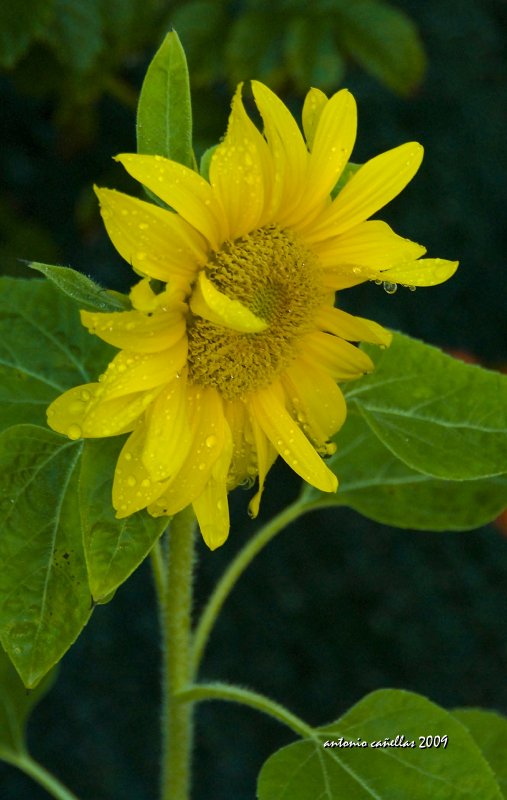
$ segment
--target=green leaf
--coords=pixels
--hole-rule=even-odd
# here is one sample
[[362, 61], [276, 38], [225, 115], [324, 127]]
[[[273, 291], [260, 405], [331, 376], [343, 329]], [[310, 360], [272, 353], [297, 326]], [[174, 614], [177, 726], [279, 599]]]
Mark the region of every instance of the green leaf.
[[111, 312], [131, 309], [131, 304], [127, 296], [120, 293], [104, 289], [87, 276], [68, 267], [62, 267], [32, 262], [28, 265], [33, 269], [41, 273], [46, 277], [66, 295], [72, 299], [80, 308], [93, 311]]
[[492, 711], [488, 711], [481, 709], [465, 708], [452, 711], [453, 716], [465, 726], [474, 739], [493, 771], [505, 798], [507, 798], [507, 760], [505, 756], [507, 739], [507, 719]]
[[25, 729], [28, 718], [32, 710], [40, 701], [53, 685], [56, 675], [56, 670], [49, 673], [38, 685], [33, 691], [27, 691], [4, 650], [0, 647], [0, 758], [10, 761], [16, 756], [26, 753]]
[[35, 38], [42, 33], [53, 17], [55, 0], [23, 0], [23, 3], [4, 2], [0, 4], [0, 66], [6, 68], [12, 68], [20, 58], [24, 55]]
[[399, 10], [379, 0], [357, 0], [352, 3], [347, 0], [334, 0], [332, 8], [339, 22], [335, 27], [337, 39], [345, 51], [369, 73], [396, 92], [402, 95], [407, 95], [414, 91], [422, 81], [426, 65], [425, 53], [416, 29], [409, 17]]
[[414, 470], [429, 475], [450, 480], [469, 480], [505, 474], [507, 470], [507, 376], [464, 363], [444, 354], [438, 349], [401, 334], [394, 334], [392, 346], [378, 355], [378, 348], [366, 348], [377, 361], [373, 373], [348, 386], [345, 390], [348, 405], [357, 408], [375, 434], [392, 453]]
[[91, 334], [81, 325], [78, 311], [72, 301], [46, 280], [23, 280], [0, 277], [0, 429], [23, 422], [45, 425], [47, 405], [60, 393], [71, 387], [97, 378], [111, 358], [113, 349]]
[[310, 18], [306, 15], [293, 18], [288, 24], [285, 39], [285, 50], [287, 63], [290, 74], [300, 91], [306, 92], [309, 86], [317, 86], [324, 91], [335, 91], [337, 87], [343, 80], [345, 68], [344, 62], [338, 51], [333, 33], [327, 19]]
[[81, 74], [88, 73], [93, 69], [105, 45], [103, 31], [100, 0], [88, 0], [76, 3], [75, 0], [55, 0], [55, 17], [53, 23], [46, 33], [46, 38], [54, 50], [59, 60], [76, 72]]
[[[368, 695], [336, 722], [316, 730], [314, 738], [302, 740], [280, 750], [269, 758], [260, 772], [258, 783], [258, 800], [336, 800], [342, 798], [349, 800], [391, 800], [395, 798], [415, 800], [502, 800], [502, 795], [490, 768], [470, 734], [452, 715], [419, 695], [398, 690], [381, 690]], [[366, 743], [365, 747], [344, 745], [343, 742]], [[448, 738], [445, 749], [442, 740], [443, 735]], [[336, 741], [336, 746], [323, 745]]]
[[178, 162], [193, 169], [195, 162], [192, 146], [192, 117], [189, 78], [185, 54], [177, 34], [174, 32], [167, 34], [149, 66], [142, 86], [137, 113], [137, 133], [138, 153], [160, 155]]
[[79, 499], [82, 518], [84, 545], [91, 593], [96, 602], [105, 601], [114, 590], [127, 579], [145, 558], [168, 523], [168, 518], [152, 518], [143, 510], [124, 519], [115, 519], [111, 500], [112, 484], [115, 465], [125, 437], [97, 440], [85, 442], [81, 468]]
[[79, 477], [79, 460], [83, 442], [73, 442], [48, 430], [30, 425], [19, 425], [0, 433], [0, 612], [0, 640], [27, 687], [33, 687], [61, 658], [78, 636], [90, 616], [91, 602], [84, 557], [79, 507], [76, 501]]
[[322, 493], [307, 484], [303, 492], [304, 498], [310, 502], [315, 501], [324, 506], [349, 506], [368, 518], [391, 526], [432, 531], [468, 530], [484, 525], [497, 517], [507, 505], [507, 475], [470, 481], [446, 481], [414, 471], [387, 449], [373, 432], [358, 411], [352, 408], [341, 431], [334, 437], [339, 450], [325, 463], [339, 478], [339, 488], [337, 494]]

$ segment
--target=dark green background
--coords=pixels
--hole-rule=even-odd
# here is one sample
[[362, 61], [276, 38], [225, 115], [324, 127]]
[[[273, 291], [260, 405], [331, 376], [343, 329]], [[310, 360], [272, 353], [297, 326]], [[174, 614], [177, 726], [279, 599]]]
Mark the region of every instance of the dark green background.
[[[204, 664], [203, 676], [244, 684], [275, 697], [312, 723], [322, 724], [335, 718], [366, 693], [382, 686], [417, 690], [445, 707], [480, 705], [507, 713], [507, 542], [495, 527], [467, 533], [434, 534], [392, 530], [345, 511], [313, 514], [279, 536], [258, 559], [227, 603]], [[507, 64], [506, 44], [507, 10], [504, 0], [401, 0], [397, 4], [416, 21], [430, 61], [424, 85], [409, 98], [399, 98], [350, 64], [344, 82], [355, 94], [359, 105], [359, 139], [352, 159], [358, 162], [410, 139], [422, 141], [427, 152], [420, 173], [403, 194], [382, 214], [399, 232], [427, 245], [430, 255], [461, 260], [460, 272], [445, 286], [387, 295], [372, 283], [344, 293], [342, 302], [351, 310], [443, 347], [468, 351], [493, 368], [507, 364], [507, 316], [505, 312]], [[84, 800], [155, 798], [158, 778], [158, 667], [156, 611], [148, 566], [142, 567], [107, 606], [97, 608], [87, 629], [63, 662], [58, 683], [33, 716], [29, 738], [34, 755], [60, 776]], [[106, 95], [97, 104], [93, 125], [83, 130], [77, 118], [58, 127], [52, 97], [26, 89], [21, 66], [0, 80], [2, 133], [0, 155], [0, 251], [5, 273], [25, 274], [12, 255], [74, 266], [113, 288], [126, 288], [132, 278], [102, 231], [90, 190], [92, 182], [131, 189], [110, 156], [135, 147], [134, 113]], [[250, 710], [214, 703], [200, 707], [196, 754], [195, 800], [249, 800], [255, 796], [255, 777], [265, 757], [292, 738], [286, 729]], [[213, 555], [201, 544], [196, 592], [199, 606], [234, 552], [256, 527], [246, 516], [247, 494], [240, 490], [231, 497], [233, 523], [230, 541]], [[230, 89], [221, 83], [201, 84], [196, 96], [196, 139], [201, 148], [216, 141], [224, 131]], [[267, 518], [297, 493], [297, 482], [280, 463], [271, 472], [261, 518]], [[41, 800], [48, 795], [11, 768], [0, 766], [1, 800]], [[122, 76], [136, 89], [158, 42], [153, 39]], [[301, 98], [288, 83], [285, 98], [296, 111], [301, 107]]]

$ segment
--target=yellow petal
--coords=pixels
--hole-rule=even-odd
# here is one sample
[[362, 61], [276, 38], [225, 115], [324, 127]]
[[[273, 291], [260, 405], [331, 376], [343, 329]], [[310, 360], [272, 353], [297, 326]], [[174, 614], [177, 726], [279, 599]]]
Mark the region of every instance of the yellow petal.
[[327, 372], [306, 361], [297, 360], [286, 371], [282, 377], [282, 381], [294, 412], [295, 417], [302, 428], [320, 445], [324, 445], [342, 426], [346, 417], [346, 405], [342, 392]]
[[324, 92], [316, 88], [311, 88], [306, 95], [303, 107], [302, 116], [303, 131], [310, 151], [313, 149], [313, 145], [315, 134], [320, 117], [324, 108], [328, 101], [328, 99]]
[[405, 263], [399, 264], [387, 269], [378, 271], [378, 277], [383, 280], [413, 286], [417, 286], [421, 287], [438, 285], [449, 279], [456, 271], [459, 264], [459, 261], [450, 261], [437, 258], [431, 259], [422, 259], [409, 263]]
[[113, 436], [133, 430], [139, 418], [145, 410], [157, 397], [158, 388], [151, 391], [144, 391], [106, 400], [102, 400], [101, 396], [91, 403], [83, 423], [83, 436], [97, 438]]
[[202, 493], [193, 500], [193, 506], [202, 535], [205, 542], [212, 551], [224, 543], [228, 536], [230, 523], [227, 490], [227, 481], [233, 446], [231, 433], [226, 422], [224, 428], [225, 434], [222, 452], [212, 468], [210, 476]]
[[142, 460], [142, 455], [146, 433], [146, 424], [142, 421], [136, 428], [123, 447], [117, 463], [114, 476], [112, 497], [117, 518], [124, 518], [146, 507], [160, 496], [166, 488], [167, 482], [157, 482], [152, 480]]
[[68, 436], [72, 439], [84, 438], [83, 421], [91, 403], [101, 385], [97, 383], [90, 383], [75, 387], [65, 392], [54, 400], [47, 409], [47, 417], [48, 425], [54, 430]]
[[249, 513], [254, 519], [258, 515], [266, 477], [277, 456], [277, 452], [260, 426], [254, 413], [250, 412], [250, 419], [254, 440], [256, 454], [258, 477], [258, 491], [249, 503]]
[[189, 415], [193, 432], [193, 436], [188, 455], [181, 469], [175, 478], [171, 479], [165, 492], [148, 510], [154, 516], [165, 514], [172, 515], [189, 505], [202, 493], [209, 479], [213, 465], [222, 453], [226, 436], [222, 400], [215, 389], [207, 387], [188, 386], [187, 398], [189, 405]]
[[160, 481], [173, 477], [177, 474], [188, 455], [192, 440], [192, 436], [187, 411], [187, 391], [186, 370], [183, 370], [181, 376], [175, 378], [165, 387], [161, 391], [147, 414], [146, 423], [146, 433], [142, 458], [144, 464], [153, 480]]
[[159, 311], [149, 316], [136, 310], [110, 313], [101, 313], [81, 311], [81, 322], [88, 330], [113, 346], [139, 353], [158, 352], [169, 348], [182, 338], [185, 333], [186, 327], [181, 308], [176, 308], [163, 311]]
[[335, 380], [348, 380], [356, 378], [372, 371], [374, 367], [370, 357], [353, 345], [330, 334], [319, 332], [315, 332], [304, 337], [303, 346], [303, 356], [305, 360], [312, 362], [328, 371]]
[[101, 386], [100, 391], [102, 400], [114, 398], [141, 391], [147, 391], [168, 383], [186, 363], [188, 345], [185, 337], [168, 350], [152, 354], [136, 353], [129, 351], [121, 351], [109, 365], [101, 380]]
[[227, 132], [224, 141], [217, 147], [212, 156], [210, 166], [210, 182], [223, 207], [223, 218], [225, 226], [225, 238], [235, 239], [258, 227], [264, 207], [267, 150], [265, 141], [246, 113], [241, 101], [241, 83], [233, 99]]
[[337, 478], [327, 467], [306, 437], [281, 403], [272, 387], [268, 387], [253, 394], [250, 402], [252, 410], [260, 426], [277, 451], [292, 469], [306, 481], [322, 491], [334, 492], [337, 488]]
[[316, 322], [320, 328], [346, 340], [352, 342], [356, 342], [363, 341], [388, 346], [392, 339], [392, 334], [386, 330], [376, 322], [352, 315], [340, 309], [327, 306], [320, 309], [316, 317]]
[[355, 141], [357, 125], [357, 111], [354, 97], [346, 90], [341, 90], [327, 102], [320, 115], [317, 127], [312, 151], [309, 159], [303, 207], [307, 210], [305, 215], [297, 215], [297, 211], [291, 216], [292, 224], [308, 218], [308, 213], [312, 207], [317, 211], [327, 199], [349, 159]]
[[[417, 259], [426, 252], [426, 248], [398, 235], [383, 221], [371, 220], [362, 223], [341, 235], [314, 245], [314, 249], [318, 256], [320, 261], [324, 268], [346, 265], [350, 272], [355, 267], [370, 267], [376, 270], [400, 263]], [[368, 270], [362, 270], [355, 275], [369, 275]]]
[[196, 172], [183, 165], [159, 156], [132, 154], [121, 154], [115, 158], [126, 168], [127, 172], [173, 209], [206, 238], [211, 248], [217, 250], [226, 236], [222, 218], [223, 214], [217, 202], [216, 197], [209, 183]]
[[264, 123], [264, 130], [272, 156], [274, 168], [273, 191], [271, 207], [271, 214], [277, 216], [273, 221], [288, 225], [293, 210], [299, 208], [304, 199], [306, 188], [305, 178], [309, 154], [297, 123], [285, 105], [268, 87], [257, 81], [252, 81], [252, 87], [256, 103]]
[[231, 465], [229, 470], [228, 487], [231, 489], [246, 481], [252, 482], [257, 473], [257, 463], [252, 428], [245, 404], [242, 400], [224, 400], [224, 414], [232, 435], [233, 449]]
[[123, 258], [140, 274], [164, 281], [179, 280], [185, 282], [191, 281], [198, 265], [206, 263], [209, 251], [209, 246], [203, 237], [182, 219], [174, 213], [138, 199], [113, 190], [96, 188], [96, 193], [100, 201], [102, 217], [109, 236], [113, 244]]
[[264, 330], [268, 327], [268, 323], [257, 316], [237, 300], [232, 299], [220, 292], [206, 276], [202, 270], [190, 301], [190, 307], [193, 313], [207, 320], [232, 330], [244, 333], [255, 333]]
[[372, 159], [363, 165], [343, 188], [331, 205], [323, 214], [318, 224], [310, 226], [305, 232], [306, 241], [315, 242], [341, 234], [367, 219], [399, 194], [416, 173], [422, 161], [423, 149], [419, 143], [410, 142], [386, 152]]

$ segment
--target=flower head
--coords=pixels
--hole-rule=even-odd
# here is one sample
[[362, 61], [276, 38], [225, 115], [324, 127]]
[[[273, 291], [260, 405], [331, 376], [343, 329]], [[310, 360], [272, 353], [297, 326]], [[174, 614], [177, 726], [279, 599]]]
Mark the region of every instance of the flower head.
[[[426, 249], [395, 234], [384, 222], [366, 220], [401, 191], [418, 169], [423, 149], [418, 143], [405, 144], [370, 160], [354, 174], [333, 200], [332, 192], [350, 157], [356, 132], [355, 99], [345, 89], [329, 98], [314, 88], [307, 95], [303, 111], [304, 138], [286, 106], [264, 84], [253, 82], [253, 93], [265, 127], [262, 134], [244, 111], [240, 86], [234, 97], [226, 136], [212, 156], [208, 180], [185, 166], [158, 156], [118, 155], [126, 170], [166, 204], [171, 210], [111, 190], [97, 189], [105, 226], [115, 247], [143, 278], [131, 291], [132, 310], [112, 313], [81, 312], [82, 323], [93, 333], [120, 350], [98, 382], [71, 389], [56, 400], [47, 411], [50, 426], [72, 438], [130, 434], [117, 461], [112, 499], [119, 518], [146, 507], [151, 515], [173, 515], [192, 502], [205, 540], [212, 549], [224, 543], [229, 527], [227, 491], [258, 478], [258, 491], [250, 505], [251, 514], [257, 514], [266, 474], [279, 454], [301, 478], [323, 491], [335, 492], [338, 481], [321, 457], [336, 449], [330, 439], [344, 422], [347, 408], [337, 383], [356, 378], [374, 369], [370, 358], [353, 344], [362, 341], [388, 346], [391, 334], [375, 323], [334, 308], [335, 291], [373, 279], [419, 286], [440, 283], [454, 273], [457, 263], [434, 259], [420, 260]], [[164, 284], [161, 292], [154, 289], [153, 279]]]

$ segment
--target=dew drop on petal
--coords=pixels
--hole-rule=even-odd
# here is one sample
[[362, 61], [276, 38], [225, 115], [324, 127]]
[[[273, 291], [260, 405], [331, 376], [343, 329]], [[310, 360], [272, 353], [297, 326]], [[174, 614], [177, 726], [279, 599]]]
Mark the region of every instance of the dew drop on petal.
[[217, 437], [213, 435], [209, 436], [208, 436], [205, 442], [206, 446], [209, 448], [211, 448], [215, 446], [217, 442]]
[[383, 284], [384, 291], [388, 294], [393, 294], [397, 291], [398, 285], [395, 283], [384, 281]]
[[137, 482], [135, 477], [132, 475], [127, 478], [127, 484], [129, 487], [133, 487], [135, 486]]
[[79, 425], [75, 424], [71, 424], [73, 425], [70, 425], [67, 431], [67, 435], [70, 439], [75, 440], [81, 438], [82, 434], [82, 430]]

